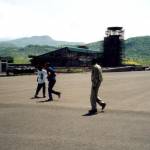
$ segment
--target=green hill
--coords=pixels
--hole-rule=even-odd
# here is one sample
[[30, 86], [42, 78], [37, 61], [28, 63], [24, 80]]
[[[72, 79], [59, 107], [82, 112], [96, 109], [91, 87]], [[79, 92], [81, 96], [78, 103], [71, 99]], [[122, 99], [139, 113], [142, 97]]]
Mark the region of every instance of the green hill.
[[0, 42], [0, 46], [2, 43], [6, 45], [8, 44], [9, 45], [11, 44], [16, 46], [17, 47], [24, 47], [30, 45], [45, 45], [54, 46], [69, 45], [73, 45], [82, 44], [78, 42], [71, 42], [61, 41], [57, 41], [46, 35], [42, 36], [38, 36], [26, 37], [12, 40]]
[[[43, 43], [42, 41], [40, 46], [39, 42], [40, 43], [37, 39], [36, 43], [35, 41], [31, 44], [26, 45], [28, 46], [21, 47], [17, 44], [13, 42], [0, 42], [0, 56], [10, 56], [14, 57], [15, 63], [29, 63], [29, 60], [28, 55], [38, 55], [42, 54], [55, 50], [59, 47], [64, 46], [62, 45], [69, 46], [72, 44], [69, 42], [65, 42], [61, 44], [57, 45], [58, 43], [57, 41], [54, 45], [54, 41], [51, 46], [49, 45], [48, 45], [47, 41], [44, 42], [43, 38], [42, 37]], [[136, 62], [140, 64], [149, 65], [150, 65], [150, 36], [145, 36], [141, 37], [135, 37], [127, 39], [124, 43], [125, 51], [125, 59], [132, 62]], [[87, 44], [85, 45], [90, 49], [95, 50], [103, 52], [103, 41], [99, 41], [95, 42]], [[76, 45], [73, 46], [81, 45], [79, 44], [83, 45], [83, 43], [71, 43]], [[25, 43], [27, 44], [28, 39]], [[39, 44], [34, 44], [37, 43]]]
[[[124, 47], [125, 59], [130, 61], [139, 63], [140, 64], [146, 65], [150, 65], [150, 36], [145, 36], [141, 37], [136, 37], [130, 38], [124, 41]], [[90, 49], [102, 51], [101, 52], [103, 51], [103, 41], [97, 41], [99, 42], [90, 43], [86, 45], [90, 48]]]
[[99, 42], [95, 42], [87, 44], [86, 46], [90, 48], [89, 49], [98, 51], [103, 52], [103, 41], [97, 41]]
[[146, 56], [146, 55], [150, 56], [150, 36], [146, 36], [144, 37], [138, 37], [130, 38], [125, 41], [125, 45], [126, 55], [129, 56], [139, 56], [141, 55]]
[[51, 51], [57, 49], [57, 47], [60, 47], [64, 45], [75, 45], [82, 44], [84, 43], [75, 42], [57, 41], [48, 36], [34, 36], [30, 37], [20, 38], [19, 39], [4, 41], [0, 42], [0, 56], [10, 56], [14, 58], [14, 62], [17, 63], [29, 63], [29, 60], [28, 55], [38, 55], [46, 53]]
[[28, 55], [33, 55], [35, 56], [43, 54], [54, 50], [57, 49], [56, 47], [52, 46], [47, 46], [33, 45], [29, 45], [23, 48], [13, 47], [1, 47], [1, 44], [0, 47], [0, 56], [10, 56], [14, 58], [14, 63], [20, 63], [18, 64], [23, 63], [23, 64], [25, 63], [29, 63], [29, 60]]

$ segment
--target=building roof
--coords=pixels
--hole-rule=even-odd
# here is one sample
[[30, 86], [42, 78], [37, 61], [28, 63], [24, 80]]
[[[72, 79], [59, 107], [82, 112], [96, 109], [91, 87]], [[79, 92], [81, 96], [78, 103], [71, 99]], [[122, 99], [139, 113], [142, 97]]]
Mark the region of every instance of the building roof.
[[106, 29], [115, 31], [118, 30], [122, 30], [122, 27], [109, 27]]
[[79, 52], [86, 53], [99, 53], [101, 52], [89, 49], [84, 48], [70, 47], [63, 47], [66, 48], [71, 51]]
[[[69, 46], [69, 47], [63, 47], [63, 48], [59, 48], [59, 49], [54, 50], [47, 53], [45, 53], [41, 55], [35, 56], [34, 57], [41, 57], [41, 56], [44, 56], [48, 54], [51, 54], [51, 53], [57, 52], [57, 51], [64, 50], [65, 49], [69, 51], [72, 51], [72, 52], [79, 52], [79, 53], [100, 54], [100, 51], [95, 51], [90, 49], [86, 49], [86, 48], [77, 48], [77, 47], [71, 47]], [[33, 56], [32, 57], [33, 57]]]

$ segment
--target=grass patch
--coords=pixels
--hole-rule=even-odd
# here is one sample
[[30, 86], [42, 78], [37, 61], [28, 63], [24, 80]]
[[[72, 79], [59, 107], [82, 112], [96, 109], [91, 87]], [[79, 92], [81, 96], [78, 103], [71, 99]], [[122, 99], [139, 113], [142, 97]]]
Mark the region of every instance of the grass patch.
[[28, 58], [21, 56], [17, 56], [15, 57], [14, 58], [14, 63], [17, 64], [29, 64], [30, 63], [29, 58]]
[[128, 65], [139, 65], [146, 66], [150, 66], [150, 58], [143, 58], [145, 59], [139, 58], [128, 58], [123, 60], [123, 64]]

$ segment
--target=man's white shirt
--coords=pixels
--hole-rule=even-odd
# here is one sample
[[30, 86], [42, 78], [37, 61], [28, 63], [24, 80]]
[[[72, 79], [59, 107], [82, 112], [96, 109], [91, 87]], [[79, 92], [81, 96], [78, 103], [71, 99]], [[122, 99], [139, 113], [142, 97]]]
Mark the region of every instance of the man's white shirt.
[[47, 78], [47, 71], [44, 69], [40, 70], [42, 71], [38, 70], [37, 75], [37, 82], [40, 84], [45, 83], [45, 82]]

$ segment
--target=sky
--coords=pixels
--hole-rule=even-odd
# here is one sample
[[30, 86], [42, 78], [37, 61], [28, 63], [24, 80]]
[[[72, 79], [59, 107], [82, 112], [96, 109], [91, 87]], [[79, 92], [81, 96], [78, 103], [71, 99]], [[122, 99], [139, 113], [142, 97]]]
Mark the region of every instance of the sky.
[[114, 26], [120, 26], [124, 28], [125, 34], [125, 39], [132, 37], [139, 36], [143, 36], [150, 35], [150, 0], [0, 0], [0, 39], [14, 39], [24, 37], [36, 36], [47, 35], [51, 37], [56, 40], [63, 41], [77, 42], [81, 42], [88, 43], [103, 40], [105, 36], [105, 32], [107, 29], [107, 27]]

